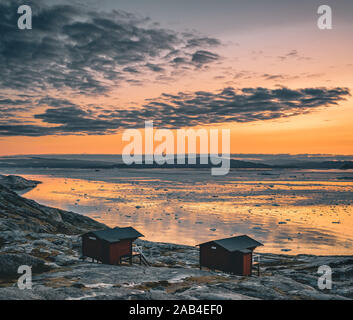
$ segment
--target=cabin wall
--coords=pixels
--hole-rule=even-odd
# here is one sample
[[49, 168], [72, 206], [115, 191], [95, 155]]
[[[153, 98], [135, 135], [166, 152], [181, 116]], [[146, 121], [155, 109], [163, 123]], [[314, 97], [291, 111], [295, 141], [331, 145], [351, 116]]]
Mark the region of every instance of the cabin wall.
[[126, 255], [131, 255], [132, 253], [132, 240], [122, 240], [121, 242], [115, 243], [110, 244], [109, 253], [109, 263], [112, 264], [118, 264], [120, 260], [120, 257]]
[[221, 270], [227, 272], [232, 272], [232, 258], [230, 253], [226, 250], [220, 246], [214, 243], [208, 243], [200, 246], [200, 266], [207, 267], [207, 268]]
[[231, 273], [238, 275], [247, 275], [247, 276], [252, 274], [252, 253], [247, 253], [235, 252], [231, 253], [222, 247], [214, 243], [209, 243], [200, 245], [200, 266]]
[[243, 254], [243, 269], [242, 274], [246, 276], [250, 276], [252, 273], [252, 253], [245, 253], [247, 254]]
[[[104, 241], [93, 236], [88, 235], [84, 235], [82, 238], [82, 255], [88, 257], [95, 259], [104, 263], [107, 263], [109, 255], [109, 249], [108, 245], [109, 244]], [[93, 240], [94, 237], [97, 240]]]
[[243, 253], [239, 252], [234, 252], [232, 253], [231, 254], [232, 258], [230, 259], [232, 260], [231, 265], [231, 273], [238, 275], [243, 275]]
[[249, 253], [234, 252], [233, 254], [232, 252], [232, 273], [239, 275], [250, 276], [252, 273], [252, 253], [253, 252]]

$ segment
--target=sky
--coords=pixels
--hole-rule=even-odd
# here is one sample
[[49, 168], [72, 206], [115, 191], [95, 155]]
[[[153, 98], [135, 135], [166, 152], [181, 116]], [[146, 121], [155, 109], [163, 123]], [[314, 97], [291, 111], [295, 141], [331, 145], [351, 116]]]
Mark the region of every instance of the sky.
[[[24, 2], [19, 0], [3, 0], [0, 5], [0, 155], [71, 153], [121, 153], [123, 147], [122, 132], [126, 129], [143, 128], [145, 120], [153, 120], [155, 127], [175, 130], [183, 128], [225, 128], [231, 130], [231, 153], [293, 153], [353, 154], [352, 103], [353, 44], [350, 39], [353, 29], [353, 2], [344, 0], [326, 2], [307, 0], [294, 1], [284, 0], [217, 1], [203, 0], [140, 0], [128, 1], [106, 0], [96, 1], [71, 0], [25, 1], [33, 8], [32, 30], [20, 30], [17, 26], [17, 8]], [[318, 7], [322, 4], [330, 5], [333, 13], [333, 30], [321, 30], [317, 27]]]

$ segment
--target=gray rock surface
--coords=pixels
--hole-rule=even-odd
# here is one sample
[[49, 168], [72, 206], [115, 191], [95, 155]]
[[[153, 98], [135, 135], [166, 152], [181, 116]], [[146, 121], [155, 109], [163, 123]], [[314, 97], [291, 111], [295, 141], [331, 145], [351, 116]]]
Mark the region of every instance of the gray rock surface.
[[0, 184], [12, 190], [22, 191], [23, 190], [35, 188], [37, 185], [41, 183], [40, 181], [30, 180], [25, 179], [19, 176], [11, 175], [6, 176], [2, 175], [0, 175]]
[[9, 254], [3, 253], [5, 254], [0, 254], [0, 277], [7, 277], [18, 276], [18, 268], [22, 265], [27, 265], [32, 267], [32, 272], [40, 272], [47, 271], [49, 268], [45, 265], [45, 261], [43, 260], [27, 254]]
[[[237, 276], [198, 268], [199, 254], [198, 248], [187, 246], [138, 240], [136, 242], [142, 249], [152, 266], [146, 267], [136, 264], [115, 266], [99, 264], [80, 260], [81, 252], [81, 243], [80, 234], [93, 229], [102, 229], [104, 225], [81, 215], [40, 205], [33, 201], [25, 199], [0, 184], [0, 299], [51, 299], [55, 300], [68, 299], [86, 300], [95, 299], [217, 299], [325, 299], [353, 299], [353, 256], [323, 256], [301, 255], [296, 256], [267, 254], [261, 254], [261, 275], [248, 277]], [[17, 267], [24, 264], [32, 266], [33, 274], [33, 286], [31, 290], [20, 290], [17, 286]], [[318, 285], [318, 267], [322, 265], [329, 265], [333, 272], [333, 285], [331, 290], [319, 290]]]
[[[104, 225], [87, 217], [75, 213], [53, 208], [47, 207], [39, 204], [34, 201], [23, 198], [13, 191], [0, 184], [0, 246], [3, 241], [8, 241], [12, 238], [18, 238], [22, 236], [21, 232], [49, 233], [79, 234], [88, 230], [101, 229], [106, 227]], [[8, 232], [3, 234], [1, 232]]]
[[[353, 257], [346, 256], [326, 257], [306, 255], [295, 256], [266, 254], [261, 254], [261, 273], [259, 277], [255, 274], [250, 277], [237, 276], [209, 270], [198, 270], [198, 249], [193, 247], [151, 242], [141, 240], [137, 241], [152, 266], [148, 267], [139, 265], [137, 259], [132, 266], [126, 265], [115, 266], [99, 264], [80, 260], [79, 236], [41, 234], [36, 236], [32, 233], [28, 241], [23, 243], [5, 245], [0, 256], [0, 268], [3, 268], [2, 261], [7, 261], [7, 256], [2, 260], [1, 256], [13, 251], [17, 251], [16, 257], [25, 256], [19, 263], [32, 263], [28, 260], [28, 255], [41, 259], [50, 270], [43, 272], [34, 272], [33, 281], [33, 289], [24, 291], [17, 288], [16, 279], [0, 283], [0, 299], [141, 299], [277, 299], [353, 299], [353, 281], [352, 277], [353, 263]], [[318, 277], [317, 268], [323, 264], [331, 265], [333, 273], [333, 285], [332, 290], [319, 290], [318, 285]]]

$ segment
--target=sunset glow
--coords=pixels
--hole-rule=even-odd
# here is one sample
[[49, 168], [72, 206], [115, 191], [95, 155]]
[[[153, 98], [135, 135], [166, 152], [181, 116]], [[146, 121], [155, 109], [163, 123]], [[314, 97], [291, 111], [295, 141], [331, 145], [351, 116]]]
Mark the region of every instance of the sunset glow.
[[[333, 6], [335, 27], [331, 30], [320, 30], [316, 24], [318, 17], [315, 4], [304, 1], [295, 5], [288, 1], [277, 1], [265, 6], [259, 0], [245, 6], [237, 1], [218, 7], [208, 2], [202, 2], [203, 11], [190, 13], [184, 10], [184, 5], [193, 10], [198, 0], [188, 5], [182, 1], [174, 5], [169, 18], [164, 9], [157, 9], [159, 1], [150, 1], [148, 7], [141, 3], [135, 7], [127, 1], [116, 2], [107, 0], [102, 2], [98, 15], [107, 22], [127, 27], [133, 24], [139, 25], [133, 33], [122, 36], [115, 29], [107, 43], [102, 37], [109, 32], [107, 24], [94, 25], [95, 33], [87, 27], [96, 17], [87, 9], [71, 3], [58, 13], [65, 20], [53, 29], [38, 23], [51, 7], [58, 10], [68, 3], [49, 2], [33, 12], [33, 31], [13, 30], [11, 35], [29, 45], [25, 51], [10, 55], [11, 39], [8, 35], [3, 39], [9, 48], [2, 52], [1, 69], [9, 75], [11, 65], [18, 64], [20, 74], [1, 80], [0, 155], [72, 153], [120, 154], [122, 150], [121, 134], [124, 129], [133, 127], [142, 128], [144, 119], [158, 121], [157, 127], [175, 129], [195, 126], [187, 112], [182, 107], [184, 96], [194, 100], [188, 105], [194, 115], [204, 115], [206, 108], [215, 110], [219, 93], [229, 87], [240, 95], [227, 106], [228, 119], [240, 119], [226, 121], [216, 120], [212, 113], [196, 122], [199, 127], [221, 127], [231, 129], [231, 153], [315, 153], [352, 154], [353, 136], [350, 119], [353, 115], [351, 91], [353, 66], [352, 61], [353, 45], [350, 39], [352, 27], [347, 8], [353, 5], [348, 1], [341, 1]], [[294, 91], [320, 88], [323, 92], [303, 95], [300, 99], [315, 99], [315, 104], [307, 107], [298, 100], [298, 109], [288, 110], [288, 104], [275, 107], [276, 97], [254, 100], [241, 107], [241, 90], [258, 88], [273, 90], [284, 88]], [[195, 99], [198, 92], [215, 95], [204, 107]], [[160, 103], [171, 103], [176, 95], [180, 99], [172, 114]], [[239, 116], [240, 108], [258, 108], [255, 115]], [[346, 93], [323, 98], [324, 91], [339, 88]], [[54, 82], [53, 73], [60, 70], [71, 76], [59, 76]], [[170, 41], [157, 46], [158, 37], [168, 37]], [[56, 42], [55, 46], [40, 40], [44, 37]], [[86, 57], [80, 62], [71, 53], [80, 54]], [[54, 56], [52, 62], [47, 54], [45, 60], [40, 50]], [[114, 47], [127, 38], [126, 47]], [[60, 49], [63, 61], [55, 57]], [[213, 15], [211, 26], [205, 22]], [[86, 25], [80, 25], [80, 19], [86, 21]], [[68, 40], [71, 47], [63, 47]], [[115, 9], [116, 15], [107, 14]], [[259, 107], [259, 103], [268, 105], [263, 108]], [[96, 8], [93, 1], [90, 8]], [[270, 109], [273, 114], [266, 116]], [[295, 114], [289, 117], [285, 113]], [[150, 20], [143, 20], [150, 15]], [[173, 122], [167, 120], [172, 116]]]

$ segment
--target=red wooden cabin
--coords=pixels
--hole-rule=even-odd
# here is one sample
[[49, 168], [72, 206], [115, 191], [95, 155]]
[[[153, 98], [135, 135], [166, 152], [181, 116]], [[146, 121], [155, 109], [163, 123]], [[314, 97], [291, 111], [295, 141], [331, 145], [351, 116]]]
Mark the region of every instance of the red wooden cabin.
[[106, 264], [119, 264], [122, 258], [130, 258], [130, 263], [133, 255], [132, 248], [132, 243], [138, 238], [144, 236], [132, 227], [121, 228], [117, 227], [103, 230], [89, 232], [83, 235], [82, 236], [82, 257], [88, 257]]
[[200, 248], [200, 268], [205, 267], [210, 269], [223, 271], [229, 273], [240, 275], [248, 276], [252, 274], [252, 256], [255, 248], [264, 245], [259, 242], [245, 235], [228, 238], [206, 242], [198, 245]]

